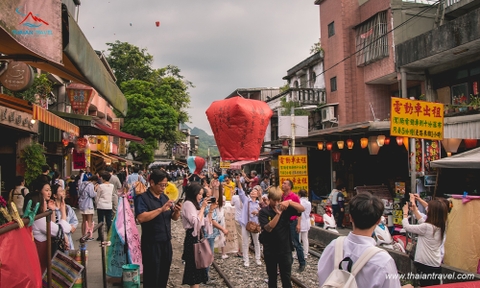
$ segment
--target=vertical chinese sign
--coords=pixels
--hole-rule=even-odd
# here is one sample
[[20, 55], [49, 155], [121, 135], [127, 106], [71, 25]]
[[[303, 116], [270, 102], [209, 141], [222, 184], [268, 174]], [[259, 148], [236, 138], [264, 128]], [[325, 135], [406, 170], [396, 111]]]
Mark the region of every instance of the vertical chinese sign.
[[443, 140], [444, 120], [444, 104], [400, 98], [391, 97], [391, 111], [390, 132], [391, 136], [401, 136], [413, 138], [436, 140]]
[[294, 186], [292, 190], [293, 192], [298, 193], [299, 190], [303, 189], [308, 191], [308, 166], [307, 155], [283, 155], [278, 158], [280, 185], [286, 180], [291, 180]]

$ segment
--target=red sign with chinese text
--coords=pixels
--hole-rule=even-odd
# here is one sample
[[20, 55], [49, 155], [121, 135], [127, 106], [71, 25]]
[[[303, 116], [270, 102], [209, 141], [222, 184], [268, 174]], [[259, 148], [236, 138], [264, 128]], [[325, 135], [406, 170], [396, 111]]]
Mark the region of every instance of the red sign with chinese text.
[[443, 140], [444, 122], [444, 104], [422, 101], [391, 97], [391, 110], [390, 133], [393, 136], [403, 136], [413, 138], [437, 140]]
[[94, 89], [90, 87], [83, 85], [85, 87], [83, 89], [74, 87], [71, 85], [81, 85], [75, 83], [68, 86], [66, 90], [70, 101], [73, 113], [77, 114], [86, 115], [88, 111], [89, 104], [90, 104], [94, 94]]

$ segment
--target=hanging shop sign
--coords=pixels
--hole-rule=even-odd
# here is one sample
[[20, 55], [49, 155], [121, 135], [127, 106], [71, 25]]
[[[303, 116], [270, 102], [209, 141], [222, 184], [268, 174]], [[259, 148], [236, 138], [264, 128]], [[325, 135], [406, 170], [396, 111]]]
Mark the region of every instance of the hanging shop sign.
[[413, 138], [437, 140], [443, 140], [444, 122], [444, 104], [422, 101], [391, 97], [391, 109], [390, 134], [393, 136], [403, 136]]
[[[2, 29], [19, 44], [31, 51], [42, 57], [61, 65], [63, 53], [62, 46], [62, 0], [56, 0], [35, 1], [27, 0], [4, 0], [0, 2], [0, 29]], [[7, 41], [7, 38], [1, 41]]]
[[286, 180], [291, 180], [294, 185], [292, 191], [296, 193], [302, 189], [308, 191], [308, 162], [307, 155], [282, 155], [278, 157], [278, 162], [280, 183], [282, 183]]
[[72, 156], [73, 156], [73, 169], [82, 169], [86, 168], [86, 156], [84, 152], [80, 152], [76, 150], [78, 149], [74, 149]]
[[34, 77], [34, 72], [31, 66], [27, 65], [28, 64], [21, 62], [11, 61], [9, 62], [5, 62], [6, 68], [3, 74], [0, 70], [0, 83], [2, 83], [4, 87], [12, 91], [18, 92], [23, 91], [29, 88], [33, 85]]
[[110, 153], [110, 144], [108, 136], [102, 136], [98, 135], [96, 136], [97, 140], [97, 151], [101, 151], [105, 153]]
[[119, 142], [118, 151], [119, 155], [124, 155], [128, 154], [126, 152], [126, 139], [122, 138], [119, 138]]
[[10, 109], [0, 105], [0, 123], [3, 125], [18, 129], [29, 132], [38, 132], [38, 125], [36, 121], [32, 121], [32, 115], [25, 112], [22, 112], [14, 109]]
[[86, 115], [88, 111], [88, 108], [95, 94], [93, 88], [85, 85], [76, 83], [71, 83], [66, 89], [69, 99], [71, 107], [73, 113], [82, 115]]

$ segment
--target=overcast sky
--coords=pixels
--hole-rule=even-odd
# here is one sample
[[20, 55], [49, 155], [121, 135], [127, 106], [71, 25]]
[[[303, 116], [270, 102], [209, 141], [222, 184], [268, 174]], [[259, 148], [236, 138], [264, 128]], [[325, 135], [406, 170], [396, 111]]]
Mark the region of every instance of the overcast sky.
[[[105, 43], [117, 41], [127, 42], [141, 48], [145, 48], [154, 58], [153, 68], [162, 68], [169, 64], [177, 66], [181, 69], [181, 74], [196, 86], [189, 90], [191, 97], [191, 107], [189, 111], [192, 123], [186, 123], [191, 127], [198, 127], [212, 134], [205, 112], [212, 102], [223, 99], [237, 88], [270, 87], [278, 87], [285, 84], [284, 77], [288, 69], [310, 56], [310, 47], [319, 40], [319, 6], [314, 5], [314, 0], [81, 0], [78, 23], [94, 50], [107, 50]], [[155, 21], [160, 21], [160, 27], [156, 27]]]

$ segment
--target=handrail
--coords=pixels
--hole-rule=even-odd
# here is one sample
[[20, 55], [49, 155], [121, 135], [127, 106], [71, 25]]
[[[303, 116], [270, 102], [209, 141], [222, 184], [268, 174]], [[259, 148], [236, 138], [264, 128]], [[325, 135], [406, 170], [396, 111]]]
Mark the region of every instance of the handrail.
[[[19, 224], [16, 222], [11, 222], [13, 223], [9, 225], [2, 228], [0, 228], [0, 235], [16, 229], [19, 228]], [[45, 217], [52, 214], [52, 211], [48, 211], [39, 214], [35, 216], [35, 220]], [[30, 219], [26, 218], [22, 218], [24, 224], [26, 227], [30, 223]]]

